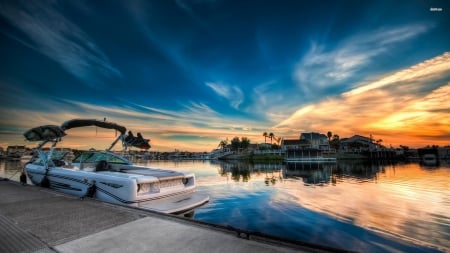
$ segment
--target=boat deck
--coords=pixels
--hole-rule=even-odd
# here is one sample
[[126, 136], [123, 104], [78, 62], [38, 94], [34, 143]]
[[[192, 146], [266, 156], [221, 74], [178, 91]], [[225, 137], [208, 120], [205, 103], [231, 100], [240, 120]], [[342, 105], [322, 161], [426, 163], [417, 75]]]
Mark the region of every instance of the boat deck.
[[181, 217], [110, 204], [90, 199], [82, 199], [43, 188], [29, 185], [23, 186], [16, 182], [4, 181], [0, 179], [0, 252], [174, 252], [260, 252], [329, 252], [335, 250], [315, 245], [311, 245], [277, 240], [263, 236], [251, 235], [222, 226], [204, 223]]

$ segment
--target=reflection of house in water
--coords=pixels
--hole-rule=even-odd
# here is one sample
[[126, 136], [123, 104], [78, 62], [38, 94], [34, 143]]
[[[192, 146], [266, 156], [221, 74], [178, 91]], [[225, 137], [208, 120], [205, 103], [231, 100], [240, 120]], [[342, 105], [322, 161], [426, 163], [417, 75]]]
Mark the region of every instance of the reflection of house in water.
[[8, 159], [17, 160], [19, 160], [21, 157], [27, 150], [25, 146], [8, 146], [6, 151], [6, 155]]
[[380, 172], [384, 173], [384, 166], [379, 164], [359, 162], [340, 162], [336, 164], [330, 163], [319, 163], [315, 162], [307, 163], [303, 162], [301, 163], [287, 163], [284, 173], [285, 178], [301, 179], [307, 185], [325, 185], [331, 183], [334, 185], [339, 182], [348, 181], [355, 181], [359, 183], [372, 181], [377, 179], [377, 174]]
[[320, 185], [329, 184], [332, 180], [332, 174], [337, 164], [323, 163], [312, 162], [310, 163], [303, 162], [299, 163], [293, 162], [291, 163], [286, 163], [286, 168], [283, 177], [297, 179], [301, 178], [303, 182], [307, 185]]
[[355, 180], [358, 182], [365, 182], [375, 180], [377, 179], [377, 174], [380, 172], [384, 172], [384, 166], [380, 164], [367, 162], [346, 162], [344, 163], [339, 163], [336, 168], [335, 175], [337, 179], [346, 180]]
[[255, 163], [257, 164], [253, 164], [253, 167], [254, 171], [275, 171], [282, 170], [284, 167], [284, 165], [280, 163]]
[[421, 165], [430, 166], [439, 166], [440, 164], [440, 158], [439, 153], [437, 148], [422, 148], [418, 149], [418, 154], [420, 158], [420, 161]]

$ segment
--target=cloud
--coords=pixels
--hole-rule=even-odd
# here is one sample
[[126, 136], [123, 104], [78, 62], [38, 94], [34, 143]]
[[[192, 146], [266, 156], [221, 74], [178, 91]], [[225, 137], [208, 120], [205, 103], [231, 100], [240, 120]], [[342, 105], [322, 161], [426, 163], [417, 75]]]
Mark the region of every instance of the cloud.
[[59, 12], [57, 4], [50, 1], [14, 1], [14, 4], [10, 3], [1, 3], [0, 13], [10, 24], [25, 34], [28, 40], [22, 39], [10, 33], [5, 34], [26, 46], [48, 57], [61, 65], [67, 71], [79, 79], [86, 85], [95, 88], [101, 87], [105, 84], [104, 79], [121, 77], [121, 72], [112, 65], [108, 58], [89, 36], [85, 33], [75, 24], [66, 18]]
[[441, 55], [390, 75], [383, 77], [376, 81], [362, 85], [337, 97], [330, 98], [303, 106], [289, 117], [275, 126], [278, 131], [297, 136], [300, 131], [319, 131], [324, 132], [331, 131], [343, 137], [349, 137], [355, 134], [369, 135], [373, 134], [384, 140], [386, 144], [429, 145], [427, 144], [449, 145], [450, 130], [449, 126], [450, 110], [450, 102], [447, 98], [450, 93], [450, 53], [447, 52]]
[[231, 106], [236, 109], [239, 109], [239, 105], [242, 104], [243, 100], [244, 100], [243, 93], [239, 87], [237, 86], [230, 86], [225, 84], [219, 83], [210, 82], [206, 82], [205, 85], [209, 87], [220, 96], [228, 100], [229, 101]]
[[344, 93], [344, 96], [348, 96], [355, 95], [360, 93], [392, 84], [392, 83], [410, 81], [408, 80], [428, 79], [436, 77], [432, 75], [438, 75], [446, 71], [450, 70], [450, 53], [448, 51], [442, 55], [426, 61], [412, 67], [395, 73], [379, 80], [363, 86], [354, 89], [348, 92]]
[[433, 26], [426, 24], [414, 24], [402, 26], [380, 29], [353, 36], [336, 45], [334, 49], [331, 50], [322, 45], [313, 42], [310, 49], [298, 63], [293, 74], [294, 78], [297, 82], [300, 89], [304, 94], [312, 96], [325, 89], [339, 85], [349, 85], [348, 82], [351, 78], [354, 78], [356, 73], [361, 71], [368, 66], [373, 58], [394, 48], [397, 44], [417, 36], [428, 31]]

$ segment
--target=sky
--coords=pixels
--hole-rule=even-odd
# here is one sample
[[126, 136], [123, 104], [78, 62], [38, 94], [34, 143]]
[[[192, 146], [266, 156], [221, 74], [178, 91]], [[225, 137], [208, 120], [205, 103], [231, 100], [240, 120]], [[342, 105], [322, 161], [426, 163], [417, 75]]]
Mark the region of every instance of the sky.
[[[264, 143], [263, 132], [273, 133], [277, 138], [298, 139], [301, 132], [331, 132], [345, 138], [356, 134], [383, 140], [384, 145], [418, 147], [429, 145], [450, 146], [450, 2], [442, 0], [382, 0], [356, 1], [344, 0], [290, 1], [250, 0], [236, 1], [228, 0], [82, 1], [49, 1], [1, 0], [0, 6], [0, 146], [36, 144], [24, 141], [23, 133], [32, 127], [51, 124], [58, 125], [73, 118], [103, 119], [123, 125], [133, 132], [140, 132], [151, 141], [153, 151], [187, 150], [192, 151], [212, 151], [225, 138], [248, 137], [252, 143]], [[61, 146], [76, 148], [106, 148], [115, 138], [115, 131], [89, 128], [69, 130]]]

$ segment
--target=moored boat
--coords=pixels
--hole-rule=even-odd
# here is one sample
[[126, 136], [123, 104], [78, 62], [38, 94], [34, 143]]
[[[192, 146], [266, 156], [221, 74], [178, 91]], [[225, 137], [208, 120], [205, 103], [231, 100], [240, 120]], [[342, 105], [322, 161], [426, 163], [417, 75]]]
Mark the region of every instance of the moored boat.
[[[76, 119], [65, 122], [61, 126], [46, 125], [33, 128], [23, 134], [28, 141], [41, 141], [36, 150], [40, 157], [25, 166], [25, 170], [31, 180], [34, 184], [50, 188], [80, 197], [92, 197], [104, 201], [112, 203], [132, 206], [155, 211], [174, 214], [187, 212], [209, 201], [209, 196], [195, 192], [196, 186], [195, 174], [191, 173], [166, 170], [135, 165], [127, 159], [111, 151], [117, 142], [121, 141], [126, 150], [127, 146], [150, 147], [147, 139], [131, 139], [126, 133], [126, 128], [111, 122], [81, 119]], [[104, 151], [89, 150], [78, 155], [71, 162], [65, 162], [64, 157], [69, 152], [60, 152], [53, 150], [57, 143], [66, 135], [66, 131], [72, 128], [93, 126], [116, 130], [121, 133], [108, 149]], [[42, 148], [46, 143], [51, 143], [50, 151], [43, 153]]]

